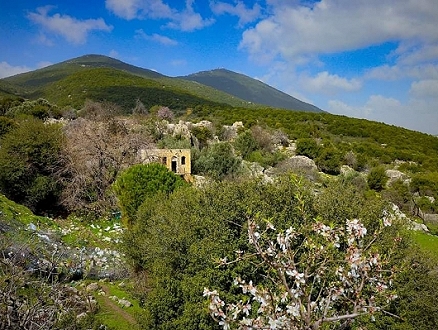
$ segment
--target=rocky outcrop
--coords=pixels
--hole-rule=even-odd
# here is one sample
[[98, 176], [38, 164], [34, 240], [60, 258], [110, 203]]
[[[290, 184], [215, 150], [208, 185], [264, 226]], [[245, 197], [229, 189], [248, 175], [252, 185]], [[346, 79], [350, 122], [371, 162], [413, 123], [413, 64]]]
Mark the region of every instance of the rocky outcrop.
[[393, 169], [389, 169], [385, 171], [386, 176], [388, 177], [387, 186], [389, 186], [393, 183], [399, 180], [405, 180], [407, 177], [408, 176], [404, 173], [398, 170]]
[[305, 173], [312, 173], [317, 171], [317, 167], [314, 161], [306, 156], [298, 155], [299, 156], [294, 156], [287, 159], [279, 163], [276, 167], [279, 170], [284, 172], [291, 171]]

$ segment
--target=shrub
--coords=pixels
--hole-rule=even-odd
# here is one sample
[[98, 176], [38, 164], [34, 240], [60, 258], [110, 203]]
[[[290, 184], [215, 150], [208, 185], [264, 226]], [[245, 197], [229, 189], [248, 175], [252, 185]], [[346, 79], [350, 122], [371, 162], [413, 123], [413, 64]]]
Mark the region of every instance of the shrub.
[[213, 134], [211, 130], [209, 128], [202, 126], [195, 126], [191, 128], [191, 134], [198, 140], [199, 144], [199, 149], [202, 149], [207, 146], [209, 140], [213, 138]]
[[315, 160], [316, 164], [321, 171], [326, 173], [336, 175], [340, 173], [341, 155], [339, 151], [332, 147], [328, 147], [323, 149], [319, 154], [319, 155]]
[[258, 149], [258, 144], [250, 130], [246, 130], [238, 135], [239, 136], [235, 139], [234, 144], [235, 149], [239, 152], [243, 159], [247, 160], [249, 155], [254, 151]]
[[57, 205], [61, 187], [55, 177], [55, 172], [60, 169], [61, 164], [60, 153], [63, 137], [60, 125], [46, 125], [40, 120], [30, 117], [17, 123], [17, 127], [11, 130], [3, 136], [1, 140], [0, 157], [0, 189], [6, 196], [16, 202], [24, 204], [35, 212], [40, 213], [51, 209]]
[[237, 173], [240, 168], [241, 161], [234, 156], [233, 150], [231, 144], [227, 143], [219, 143], [208, 146], [208, 148], [204, 148], [199, 155], [199, 157], [194, 159], [192, 169], [193, 173], [198, 174], [211, 176], [213, 179], [218, 180], [222, 179], [228, 176], [232, 176]]
[[296, 143], [296, 154], [306, 156], [312, 159], [314, 159], [319, 156], [320, 150], [320, 148], [317, 143], [315, 139], [311, 138], [305, 138], [301, 139], [298, 139]]
[[115, 192], [118, 199], [124, 221], [127, 225], [131, 225], [135, 221], [135, 216], [139, 207], [146, 198], [161, 192], [168, 194], [177, 188], [185, 185], [185, 181], [180, 177], [171, 172], [164, 166], [160, 164], [153, 163], [145, 165], [139, 164], [135, 165], [129, 168], [120, 174], [113, 186]]
[[384, 189], [385, 186], [388, 179], [385, 173], [385, 169], [382, 165], [377, 167], [373, 168], [368, 175], [367, 180], [369, 188], [376, 191], [380, 191]]

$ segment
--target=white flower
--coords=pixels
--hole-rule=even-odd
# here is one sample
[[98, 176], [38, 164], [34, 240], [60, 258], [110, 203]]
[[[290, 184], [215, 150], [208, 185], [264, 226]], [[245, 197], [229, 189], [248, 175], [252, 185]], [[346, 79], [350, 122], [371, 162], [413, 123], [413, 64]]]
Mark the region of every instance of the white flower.
[[298, 317], [300, 316], [299, 307], [297, 304], [293, 303], [294, 304], [288, 305], [286, 307], [286, 313], [293, 316], [294, 317]]
[[246, 314], [248, 316], [249, 314], [250, 309], [251, 311], [251, 305], [249, 304], [247, 304], [243, 306], [242, 312]]

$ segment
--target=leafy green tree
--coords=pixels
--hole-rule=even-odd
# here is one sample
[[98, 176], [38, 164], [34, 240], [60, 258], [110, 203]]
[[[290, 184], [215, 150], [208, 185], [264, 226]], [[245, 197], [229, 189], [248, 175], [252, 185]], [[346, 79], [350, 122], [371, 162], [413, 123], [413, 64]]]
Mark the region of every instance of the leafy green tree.
[[199, 144], [199, 149], [203, 150], [202, 149], [207, 146], [209, 140], [213, 139], [213, 134], [211, 130], [208, 128], [204, 126], [196, 126], [191, 129], [191, 134], [198, 140]]
[[10, 108], [16, 107], [17, 106], [21, 104], [25, 101], [23, 98], [11, 97], [5, 97], [0, 99], [0, 116], [2, 116], [6, 114]]
[[312, 159], [314, 159], [319, 156], [320, 150], [320, 148], [317, 143], [315, 139], [311, 138], [301, 138], [303, 139], [298, 139], [296, 143], [296, 154], [306, 156]]
[[[192, 329], [211, 329], [222, 328], [210, 318], [202, 294], [205, 287], [217, 289], [223, 299], [231, 303], [237, 303], [243, 296], [240, 289], [232, 284], [237, 275], [247, 283], [251, 280], [265, 287], [273, 288], [274, 272], [265, 264], [254, 258], [257, 253], [248, 239], [249, 220], [256, 219], [260, 228], [260, 238], [267, 238], [261, 233], [269, 221], [283, 236], [290, 227], [296, 229], [297, 258], [303, 258], [302, 267], [311, 263], [312, 257], [304, 258], [306, 251], [315, 249], [325, 256], [319, 265], [327, 268], [326, 278], [323, 271], [320, 283], [316, 279], [314, 288], [320, 288], [324, 280], [333, 280], [337, 275], [328, 271], [347, 263], [344, 254], [354, 251], [348, 248], [349, 244], [359, 248], [362, 240], [365, 247], [371, 242], [373, 247], [363, 254], [369, 256], [382, 250], [389, 252], [394, 236], [379, 236], [376, 240], [372, 234], [382, 226], [382, 204], [376, 201], [364, 202], [365, 198], [359, 191], [350, 196], [353, 187], [347, 189], [341, 185], [332, 188], [343, 201], [332, 207], [329, 202], [330, 191], [325, 194], [326, 204], [316, 200], [311, 188], [291, 177], [281, 177], [275, 183], [267, 184], [257, 180], [217, 182], [199, 189], [179, 189], [164, 199], [159, 194], [144, 202], [138, 210], [136, 224], [125, 232], [124, 249], [128, 258], [139, 272], [145, 270], [148, 275], [148, 289], [137, 293], [145, 300], [145, 310], [141, 318], [143, 328], [167, 329], [177, 328]], [[336, 244], [329, 244], [325, 250], [318, 247], [326, 239], [334, 237], [336, 227], [347, 236], [345, 229], [351, 227], [351, 232], [364, 236], [357, 240], [349, 241], [346, 236], [340, 237], [340, 250], [336, 253]], [[334, 300], [333, 314], [352, 304]], [[314, 237], [309, 235], [316, 228], [326, 228], [328, 236]], [[370, 298], [369, 286], [359, 295], [365, 299]], [[346, 225], [346, 215], [363, 219], [363, 223], [353, 219]], [[256, 304], [250, 312], [254, 316], [260, 306]], [[369, 231], [369, 236], [362, 229], [364, 224]], [[366, 267], [366, 261], [360, 265]], [[312, 299], [318, 299], [315, 293]], [[300, 230], [308, 228], [309, 232]], [[350, 270], [345, 267], [342, 272]], [[350, 203], [356, 203], [352, 208]], [[337, 209], [343, 207], [343, 212]]]
[[57, 205], [61, 187], [55, 176], [55, 172], [59, 170], [62, 165], [59, 154], [60, 153], [63, 136], [60, 126], [55, 124], [45, 124], [40, 120], [29, 117], [17, 123], [17, 127], [5, 134], [0, 141], [0, 189], [6, 196], [16, 202], [24, 204], [34, 211], [38, 213], [49, 210]]
[[369, 188], [376, 191], [382, 191], [385, 187], [386, 183], [388, 179], [385, 172], [385, 168], [383, 166], [373, 167], [368, 175], [367, 180]]
[[214, 179], [219, 180], [236, 174], [240, 168], [241, 162], [234, 154], [231, 144], [227, 143], [218, 143], [210, 145], [208, 148], [204, 148], [200, 153], [198, 158], [194, 159], [192, 169], [193, 173], [198, 174], [211, 176]]
[[21, 115], [29, 115], [41, 119], [53, 118], [57, 118], [61, 117], [61, 110], [57, 106], [42, 98], [35, 100], [28, 100], [21, 103], [15, 106], [11, 107], [6, 111], [6, 115], [13, 117]]
[[252, 130], [246, 130], [238, 135], [234, 142], [234, 146], [237, 151], [238, 151], [244, 160], [248, 159], [248, 156], [254, 151], [258, 149], [258, 144], [253, 135], [251, 131]]
[[185, 185], [185, 182], [182, 178], [170, 171], [163, 165], [155, 163], [145, 165], [141, 164], [135, 165], [122, 172], [118, 177], [113, 186], [115, 192], [118, 199], [119, 203], [125, 223], [129, 225], [133, 224], [138, 208], [144, 201], [148, 197], [161, 192], [168, 194], [180, 187]]
[[316, 164], [321, 171], [330, 174], [336, 175], [340, 173], [341, 155], [339, 151], [332, 147], [322, 149], [315, 161]]
[[15, 123], [12, 119], [9, 118], [4, 116], [0, 116], [0, 137], [5, 134], [9, 131], [14, 127]]
[[[138, 212], [136, 225], [126, 231], [124, 248], [127, 255], [137, 270], [147, 270], [150, 285], [148, 290], [144, 292], [145, 310], [143, 328], [167, 329], [171, 328], [192, 329], [216, 329], [213, 321], [208, 315], [202, 295], [203, 287], [215, 283], [223, 287], [229, 287], [232, 281], [232, 269], [218, 272], [215, 260], [225, 255], [234, 256], [234, 251], [244, 249], [247, 243], [245, 220], [248, 212], [254, 213], [259, 211], [272, 216], [277, 210], [279, 224], [286, 218], [294, 219], [297, 203], [289, 197], [294, 195], [295, 189], [288, 184], [264, 185], [257, 181], [233, 182], [218, 182], [201, 189], [179, 189], [165, 198], [159, 195], [143, 203]], [[237, 267], [249, 274], [254, 273], [255, 267], [251, 263]]]

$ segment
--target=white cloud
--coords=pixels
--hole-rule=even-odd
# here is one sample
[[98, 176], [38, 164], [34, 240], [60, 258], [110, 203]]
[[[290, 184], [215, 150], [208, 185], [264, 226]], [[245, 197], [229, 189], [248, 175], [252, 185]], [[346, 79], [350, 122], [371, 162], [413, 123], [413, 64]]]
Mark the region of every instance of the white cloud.
[[[412, 97], [417, 98], [436, 99], [436, 100], [438, 104], [438, 80], [434, 80], [430, 79], [431, 80], [425, 80], [413, 82], [411, 85], [410, 91], [409, 92]], [[438, 111], [438, 106], [437, 108], [437, 113]]]
[[438, 65], [431, 63], [417, 65], [407, 66], [398, 64], [391, 66], [386, 64], [381, 66], [370, 69], [364, 76], [365, 79], [375, 79], [379, 80], [392, 81], [401, 79], [406, 78], [412, 78], [421, 80], [434, 79], [438, 79]]
[[53, 63], [49, 61], [42, 61], [37, 63], [37, 67], [38, 69], [43, 68], [48, 66], [53, 65]]
[[40, 34], [35, 38], [35, 42], [39, 44], [45, 45], [50, 47], [54, 45], [54, 42], [43, 33], [41, 31]]
[[160, 35], [155, 33], [151, 35], [146, 34], [146, 33], [141, 29], [135, 31], [135, 35], [137, 38], [141, 38], [143, 39], [152, 41], [157, 42], [164, 45], [173, 46], [177, 45], [178, 43], [177, 41], [162, 35]]
[[239, 17], [239, 26], [242, 26], [250, 22], [252, 22], [259, 18], [261, 13], [261, 7], [258, 3], [254, 4], [252, 8], [247, 8], [243, 1], [236, 1], [235, 5], [219, 1], [215, 1], [210, 3], [210, 7], [213, 12], [217, 15], [230, 14]]
[[173, 14], [172, 21], [167, 24], [168, 27], [184, 31], [192, 31], [206, 27], [211, 25], [216, 21], [213, 19], [204, 19], [200, 14], [195, 12], [193, 8], [193, 0], [186, 0], [186, 7], [183, 11]]
[[0, 62], [0, 79], [3, 78], [15, 75], [26, 72], [31, 71], [32, 69], [26, 66], [13, 66], [4, 61], [2, 62]]
[[438, 35], [436, 31], [436, 23], [438, 19], [438, 7], [435, 0], [401, 1], [396, 2], [387, 0], [363, 0], [359, 1], [343, 0], [322, 0], [311, 5], [297, 5], [295, 1], [271, 1], [271, 15], [261, 21], [253, 28], [246, 30], [241, 41], [241, 48], [247, 49], [252, 56], [279, 56], [290, 61], [302, 58], [310, 54], [326, 54], [354, 50], [391, 41], [401, 42], [403, 46], [412, 49], [420, 49], [425, 44], [437, 45], [438, 41]]
[[119, 58], [119, 54], [116, 50], [112, 49], [109, 53], [108, 56], [113, 58], [117, 58], [115, 59]]
[[139, 0], [106, 0], [105, 3], [107, 9], [112, 12], [116, 15], [122, 18], [129, 20], [148, 17], [153, 18], [171, 18], [175, 11], [171, 9], [168, 5], [164, 4], [162, 0], [145, 0], [147, 1]]
[[315, 77], [304, 76], [300, 79], [301, 84], [305, 90], [318, 93], [327, 94], [334, 94], [341, 91], [346, 91], [350, 92], [359, 90], [362, 86], [361, 82], [357, 79], [348, 79], [341, 77], [336, 74], [330, 74], [326, 71], [318, 73]]
[[76, 44], [82, 44], [86, 42], [89, 32], [96, 30], [108, 32], [112, 30], [112, 26], [107, 25], [102, 18], [95, 19], [79, 20], [73, 17], [67, 15], [55, 14], [50, 17], [49, 12], [54, 7], [48, 6], [44, 7], [40, 7], [34, 12], [29, 13], [27, 17], [33, 22], [43, 28], [43, 30], [63, 37], [69, 42]]
[[214, 23], [214, 19], [205, 19], [198, 13], [193, 10], [193, 0], [186, 0], [184, 9], [180, 11], [167, 5], [161, 0], [149, 0], [145, 1], [139, 0], [106, 0], [106, 8], [118, 16], [127, 20], [138, 19], [165, 19], [170, 21], [165, 26], [174, 29], [178, 29], [184, 31], [192, 31], [206, 27]]

